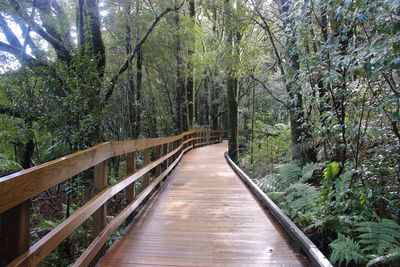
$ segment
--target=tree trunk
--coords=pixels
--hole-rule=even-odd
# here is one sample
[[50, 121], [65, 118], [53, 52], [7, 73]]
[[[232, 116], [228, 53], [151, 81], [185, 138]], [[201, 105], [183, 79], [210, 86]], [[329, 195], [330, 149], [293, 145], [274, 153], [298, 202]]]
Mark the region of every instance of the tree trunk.
[[[234, 69], [232, 68], [232, 64], [228, 64], [227, 75], [227, 91], [228, 113], [228, 153], [232, 160], [236, 162], [238, 159], [238, 104], [237, 99], [238, 81], [235, 75]], [[234, 46], [233, 37], [234, 35], [231, 18], [232, 16], [232, 9], [231, 4], [229, 0], [225, 0], [225, 8], [226, 30], [227, 34], [226, 41], [226, 52], [228, 60], [233, 60], [234, 56]]]
[[190, 34], [190, 38], [189, 38], [191, 43], [189, 45], [188, 55], [189, 57], [187, 66], [188, 72], [187, 82], [186, 84], [187, 96], [188, 118], [188, 125], [191, 129], [193, 123], [194, 117], [194, 98], [193, 100], [194, 94], [194, 74], [193, 57], [194, 53], [195, 41], [196, 36], [193, 33], [193, 28], [195, 25], [195, 4], [194, 0], [190, 0], [189, 3], [189, 13], [191, 22], [190, 23], [191, 29], [189, 30]]
[[142, 67], [143, 65], [143, 55], [141, 50], [139, 50], [137, 55], [136, 66], [136, 98], [135, 103], [136, 115], [134, 135], [134, 139], [135, 139], [139, 138], [140, 134], [141, 126], [141, 113], [142, 115], [141, 94], [142, 85], [143, 71]]
[[[297, 45], [295, 34], [291, 34], [286, 40], [284, 45], [286, 54], [289, 62], [286, 73], [287, 79], [285, 79], [286, 89], [290, 98], [289, 109], [291, 128], [291, 137], [293, 148], [292, 147], [293, 160], [299, 160], [303, 166], [308, 162], [312, 162], [316, 161], [316, 155], [315, 151], [311, 145], [311, 136], [307, 127], [302, 126], [305, 120], [305, 117], [303, 109], [303, 99], [300, 92], [301, 88], [295, 81], [299, 73], [300, 68], [299, 57], [297, 53], [292, 53], [293, 47]], [[289, 0], [274, 0], [278, 4], [280, 16], [284, 18], [290, 7]], [[292, 18], [285, 18], [283, 21], [285, 25], [292, 25]], [[302, 145], [306, 144], [309, 143], [307, 147]]]
[[175, 52], [176, 70], [175, 93], [175, 130], [176, 134], [181, 133], [183, 129], [182, 124], [182, 102], [183, 83], [182, 70], [183, 64], [181, 54], [181, 49], [180, 26], [180, 21], [179, 12], [176, 10], [174, 18], [176, 30], [175, 37]]

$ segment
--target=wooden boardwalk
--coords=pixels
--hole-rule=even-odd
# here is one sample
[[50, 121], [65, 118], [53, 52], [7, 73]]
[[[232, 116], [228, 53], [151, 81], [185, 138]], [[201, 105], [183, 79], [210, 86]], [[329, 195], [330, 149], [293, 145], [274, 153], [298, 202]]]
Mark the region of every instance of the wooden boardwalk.
[[302, 255], [298, 254], [291, 245], [291, 241], [286, 234], [268, 213], [235, 173], [227, 163], [223, 155], [227, 148], [227, 142], [195, 149], [187, 153], [174, 171], [168, 183], [151, 201], [136, 221], [106, 254], [98, 265], [103, 266], [253, 266], [305, 266], [309, 265]]

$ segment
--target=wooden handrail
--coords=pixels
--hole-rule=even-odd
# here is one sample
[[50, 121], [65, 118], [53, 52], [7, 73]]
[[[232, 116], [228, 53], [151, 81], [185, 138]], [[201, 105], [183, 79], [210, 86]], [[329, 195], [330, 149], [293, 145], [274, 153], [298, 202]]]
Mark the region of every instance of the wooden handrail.
[[[161, 182], [179, 161], [184, 153], [196, 145], [213, 143], [221, 140], [222, 131], [216, 130], [192, 130], [177, 136], [138, 140], [103, 143], [47, 163], [0, 178], [0, 213], [6, 214], [40, 193], [90, 168], [95, 166], [95, 179], [98, 179], [98, 193], [84, 205], [28, 249], [16, 248], [18, 257], [11, 262], [10, 266], [37, 265], [77, 228], [86, 220], [95, 213], [99, 220], [94, 220], [94, 227], [96, 234], [94, 241], [76, 263], [80, 267], [92, 261], [104, 245], [106, 240], [132, 213]], [[126, 177], [107, 187], [106, 167], [108, 159], [128, 153], [127, 172]], [[111, 198], [126, 188], [128, 205], [110, 224], [106, 224], [105, 203]], [[157, 159], [135, 171], [135, 151], [144, 150], [148, 153], [153, 147], [156, 151]], [[144, 181], [145, 188], [135, 199], [135, 182], [142, 177], [149, 181], [149, 185]], [[148, 173], [156, 167], [156, 178], [150, 184]], [[7, 238], [6, 229], [1, 228], [0, 239]], [[17, 238], [10, 233], [8, 238]], [[104, 212], [98, 212], [102, 206]], [[8, 219], [2, 217], [2, 221]], [[29, 238], [29, 235], [21, 238]]]

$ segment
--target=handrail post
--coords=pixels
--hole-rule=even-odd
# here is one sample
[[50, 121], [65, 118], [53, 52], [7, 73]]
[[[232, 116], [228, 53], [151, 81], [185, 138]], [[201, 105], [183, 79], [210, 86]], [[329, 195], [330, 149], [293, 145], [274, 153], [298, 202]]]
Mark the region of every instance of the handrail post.
[[[162, 154], [164, 157], [164, 155], [168, 154], [168, 143], [164, 143], [166, 144], [163, 144]], [[166, 170], [168, 167], [168, 159], [166, 160], [164, 160], [163, 165], [163, 169], [162, 171]]]
[[[127, 154], [127, 167], [126, 174], [129, 175], [133, 174], [136, 170], [136, 152], [132, 152]], [[127, 204], [128, 203], [130, 203], [135, 200], [137, 194], [136, 187], [136, 182], [133, 182], [132, 184], [126, 187], [126, 192], [125, 190]], [[126, 222], [127, 224], [131, 222], [133, 219], [132, 213], [127, 219]]]
[[1, 247], [0, 256], [0, 266], [6, 265], [12, 261], [16, 258], [21, 254], [29, 249], [30, 221], [30, 217], [29, 210], [32, 202], [28, 200], [6, 211], [0, 215], [1, 220], [0, 233], [0, 249]]
[[[156, 146], [155, 151], [155, 156], [156, 160], [160, 158], [161, 158], [162, 153], [161, 152], [161, 145], [157, 145], [159, 146]], [[161, 164], [160, 164], [156, 166], [155, 173], [155, 177], [158, 177], [161, 173]]]
[[[94, 166], [94, 185], [95, 195], [101, 191], [107, 187], [108, 183], [108, 159]], [[106, 204], [104, 204], [93, 213], [93, 239], [97, 237], [107, 224], [107, 211]], [[96, 262], [104, 251], [104, 247], [103, 247], [93, 261]]]
[[[146, 166], [150, 163], [151, 159], [151, 148], [146, 148], [144, 151], [144, 166]], [[143, 189], [147, 187], [150, 183], [150, 172], [148, 172], [144, 175], [143, 182]]]

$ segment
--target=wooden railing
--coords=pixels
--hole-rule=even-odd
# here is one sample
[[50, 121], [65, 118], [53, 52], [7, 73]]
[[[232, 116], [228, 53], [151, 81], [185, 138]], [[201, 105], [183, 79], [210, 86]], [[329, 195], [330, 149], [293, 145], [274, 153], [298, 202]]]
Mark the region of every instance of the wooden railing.
[[[127, 141], [111, 142], [103, 143], [79, 152], [0, 178], [0, 212], [1, 216], [0, 237], [0, 265], [5, 264], [12, 266], [35, 266], [45, 259], [52, 251], [76, 229], [91, 216], [93, 216], [93, 240], [73, 266], [87, 266], [97, 257], [112, 233], [117, 230], [120, 225], [128, 219], [132, 213], [167, 176], [179, 161], [185, 152], [196, 146], [219, 142], [222, 136], [222, 131], [216, 130], [192, 130], [177, 136]], [[86, 203], [37, 242], [29, 247], [30, 229], [30, 199], [50, 188], [61, 183], [94, 166], [94, 189], [97, 194]], [[118, 156], [127, 154], [127, 172], [125, 177], [114, 184], [108, 185], [108, 159]], [[125, 190], [127, 205], [111, 222], [107, 223], [107, 217], [106, 202], [123, 190]], [[144, 151], [144, 164], [140, 169], [136, 169], [136, 151]], [[137, 192], [135, 184], [141, 177], [143, 188], [142, 192]], [[156, 159], [151, 161], [152, 149]], [[152, 180], [149, 173], [153, 170], [154, 177]]]

